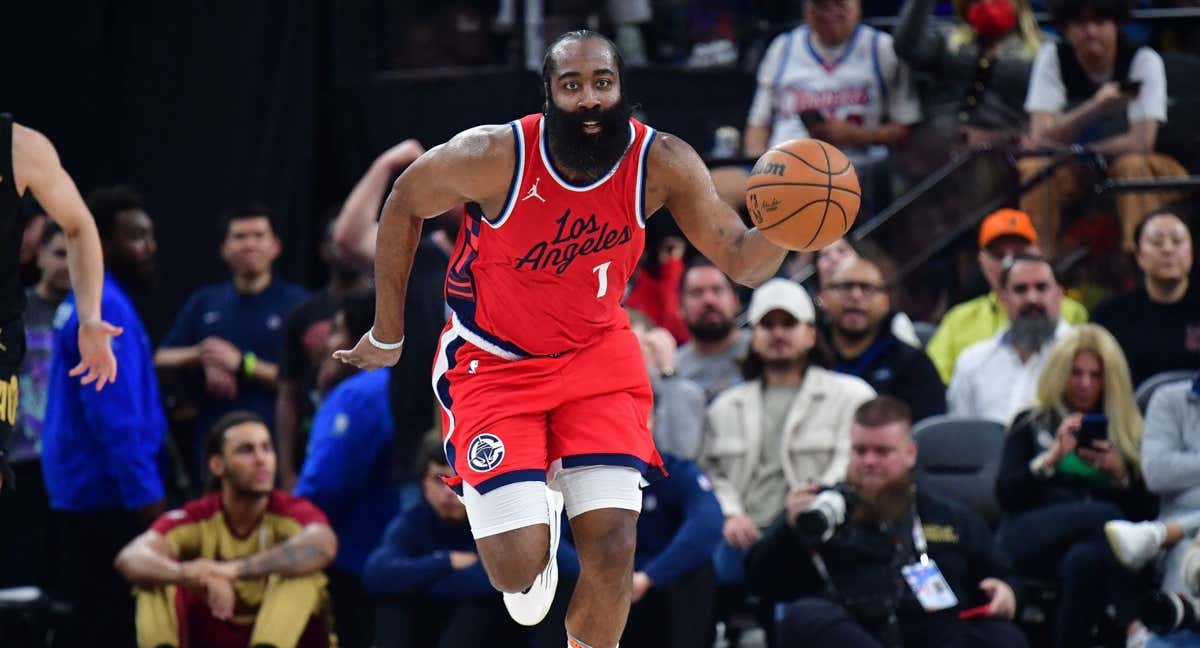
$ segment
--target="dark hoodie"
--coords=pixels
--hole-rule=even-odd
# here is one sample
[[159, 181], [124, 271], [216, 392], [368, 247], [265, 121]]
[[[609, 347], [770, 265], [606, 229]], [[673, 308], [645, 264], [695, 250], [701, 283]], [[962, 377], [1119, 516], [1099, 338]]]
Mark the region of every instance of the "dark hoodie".
[[833, 347], [835, 362], [833, 370], [858, 377], [867, 382], [879, 394], [885, 394], [897, 397], [909, 405], [912, 410], [914, 422], [932, 416], [946, 413], [945, 387], [933, 363], [924, 352], [896, 338], [891, 331], [892, 320], [895, 316], [894, 312], [888, 314], [880, 323], [878, 336], [868, 349], [856, 358], [847, 358], [841, 355], [832, 343], [832, 334], [826, 324], [825, 332]]

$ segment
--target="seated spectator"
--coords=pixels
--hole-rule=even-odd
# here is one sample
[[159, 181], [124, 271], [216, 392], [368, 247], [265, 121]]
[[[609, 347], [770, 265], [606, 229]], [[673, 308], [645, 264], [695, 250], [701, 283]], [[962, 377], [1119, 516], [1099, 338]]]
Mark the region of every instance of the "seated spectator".
[[1093, 315], [1093, 321], [1109, 330], [1117, 339], [1128, 358], [1132, 377], [1136, 386], [1159, 372], [1200, 367], [1200, 340], [1196, 337], [1200, 328], [1200, 290], [1190, 283], [1193, 255], [1191, 235], [1187, 226], [1174, 212], [1164, 210], [1152, 214], [1140, 223], [1135, 234], [1135, 260], [1143, 275], [1142, 285], [1132, 293], [1116, 297], [1101, 305]]
[[757, 75], [758, 86], [751, 105], [744, 140], [744, 152], [747, 157], [759, 157], [770, 147], [788, 140], [813, 137], [840, 147], [857, 169], [867, 212], [886, 203], [889, 187], [874, 179], [888, 177], [880, 163], [887, 158], [887, 147], [898, 143], [908, 134], [909, 126], [921, 120], [920, 105], [912, 89], [907, 66], [897, 58], [890, 35], [861, 23], [861, 0], [813, 0], [803, 4], [804, 24], [775, 38], [762, 58]]
[[[1146, 46], [1134, 47], [1120, 32], [1120, 25], [1128, 19], [1132, 3], [1127, 0], [1054, 0], [1048, 4], [1054, 21], [1065, 38], [1061, 42], [1043, 44], [1034, 61], [1025, 107], [1032, 120], [1027, 145], [1036, 148], [1082, 144], [1108, 159], [1108, 175], [1115, 179], [1187, 176], [1186, 170], [1173, 158], [1153, 151], [1159, 126], [1167, 117], [1167, 90], [1164, 63], [1156, 51]], [[1061, 167], [1040, 187], [1035, 187], [1021, 197], [1021, 208], [1031, 216], [1042, 237], [1042, 251], [1051, 256], [1056, 254], [1062, 207], [1080, 195], [1079, 182], [1071, 167]], [[1161, 192], [1121, 192], [1115, 197], [1124, 249], [1134, 249], [1134, 230], [1144, 215], [1174, 200], [1172, 194]], [[1025, 157], [1017, 165], [1024, 180], [1048, 166], [1049, 158]]]
[[388, 521], [396, 515], [400, 493], [393, 477], [393, 426], [388, 403], [388, 369], [361, 372], [350, 365], [331, 359], [332, 351], [350, 347], [371, 327], [374, 317], [374, 293], [366, 291], [345, 296], [335, 316], [318, 382], [327, 394], [316, 414], [308, 447], [308, 455], [294, 492], [308, 499], [324, 511], [339, 539], [339, 551], [328, 573], [340, 647], [367, 648], [371, 645], [372, 605], [361, 584], [363, 567], [369, 553], [378, 545]]
[[[1165, 385], [1156, 391], [1147, 410], [1141, 449], [1141, 464], [1147, 488], [1159, 496], [1161, 508], [1156, 522], [1112, 521], [1104, 527], [1115, 555], [1122, 564], [1137, 571], [1166, 550], [1165, 560], [1161, 563], [1162, 591], [1170, 593], [1191, 592], [1193, 583], [1199, 582], [1194, 574], [1184, 571], [1185, 557], [1196, 552], [1194, 539], [1200, 527], [1200, 376], [1193, 382]], [[1176, 642], [1170, 645], [1199, 645], [1200, 636], [1193, 632], [1185, 632], [1171, 638]]]
[[154, 280], [156, 247], [153, 222], [136, 194], [124, 186], [95, 190], [86, 203], [96, 222], [106, 266], [101, 307], [106, 320], [125, 330], [112, 347], [120, 369], [115, 380], [101, 392], [68, 376], [81, 359], [78, 340], [79, 318], [75, 293], [69, 294], [56, 313], [42, 445], [43, 476], [61, 543], [56, 591], [73, 610], [65, 626], [56, 630], [56, 641], [65, 646], [87, 645], [100, 636], [111, 645], [129, 645], [134, 642], [133, 607], [127, 585], [112, 566], [112, 557], [164, 509], [164, 487], [157, 462], [167, 428], [152, 360], [153, 351], [148, 334], [127, 292], [147, 285]]
[[370, 283], [367, 277], [353, 266], [337, 256], [332, 238], [333, 221], [327, 227], [318, 254], [330, 274], [327, 285], [297, 306], [284, 320], [280, 358], [278, 370], [275, 412], [275, 429], [278, 446], [278, 462], [281, 489], [290, 491], [294, 487], [305, 453], [305, 444], [321, 394], [316, 386], [317, 370], [328, 355], [327, 342], [340, 299], [358, 290], [368, 289]]
[[25, 351], [19, 373], [19, 397], [11, 447], [0, 449], [7, 454], [16, 478], [11, 486], [19, 486], [0, 497], [0, 520], [13, 521], [21, 532], [0, 534], [0, 588], [33, 585], [47, 591], [53, 562], [51, 511], [41, 468], [42, 431], [47, 408], [54, 333], [53, 324], [55, 312], [71, 290], [68, 268], [67, 237], [59, 226], [51, 220], [42, 226], [42, 237], [36, 255], [36, 264], [41, 274], [36, 284], [25, 290], [25, 307], [23, 312]]
[[1015, 143], [1026, 122], [1023, 101], [1028, 85], [1032, 62], [1043, 40], [1028, 0], [956, 0], [952, 3], [954, 14], [952, 21], [934, 21], [935, 0], [908, 0], [900, 11], [899, 22], [894, 33], [896, 54], [916, 72], [923, 73], [932, 80], [926, 113], [932, 116], [928, 124], [944, 140], [951, 137], [965, 145]]
[[[410, 646], [432, 646], [451, 648], [490, 645], [505, 646], [516, 645], [524, 635], [506, 612], [500, 595], [491, 585], [479, 559], [463, 505], [439, 476], [452, 473], [445, 461], [440, 436], [431, 433], [423, 442], [416, 463], [421, 466], [422, 500], [403, 511], [389, 524], [380, 546], [369, 555], [363, 571], [363, 583], [368, 593], [377, 601], [375, 639], [379, 648], [406, 648]], [[577, 563], [568, 543], [561, 542], [559, 551], [560, 567]]]
[[331, 629], [323, 569], [337, 554], [337, 540], [321, 511], [304, 499], [274, 489], [276, 458], [268, 427], [256, 413], [235, 410], [216, 422], [206, 440], [206, 455], [216, 491], [159, 517], [150, 528], [127, 545], [116, 557], [116, 567], [135, 586], [138, 645], [144, 648], [168, 646], [202, 646], [216, 648], [249, 648], [263, 646], [331, 646]]
[[[869, 241], [859, 241], [852, 243], [846, 238], [841, 238], [816, 253], [815, 263], [817, 292], [827, 283], [834, 270], [848, 258], [866, 255], [873, 258], [886, 256], [880, 248]], [[891, 319], [890, 330], [891, 334], [901, 341], [919, 349], [922, 345], [912, 321], [904, 312], [896, 311]], [[888, 290], [889, 297], [893, 303], [900, 303], [898, 285]]]
[[[980, 270], [989, 288], [989, 293], [954, 306], [946, 313], [926, 349], [946, 384], [950, 384], [958, 357], [969, 346], [993, 336], [1009, 324], [1008, 314], [999, 297], [1001, 274], [1005, 260], [1019, 254], [1037, 254], [1038, 235], [1026, 213], [1011, 209], [1001, 209], [987, 216], [980, 227], [978, 260]], [[1064, 295], [1060, 313], [1063, 320], [1072, 325], [1087, 322], [1087, 310], [1078, 302]]]
[[657, 451], [693, 461], [699, 456], [703, 441], [704, 416], [706, 401], [704, 392], [697, 384], [677, 374], [678, 354], [674, 338], [666, 329], [655, 327], [645, 314], [633, 309], [628, 311], [632, 329], [641, 344], [654, 396], [654, 420], [653, 435]]
[[663, 454], [668, 477], [653, 483], [643, 491], [643, 507], [639, 517], [632, 591], [633, 606], [620, 644], [629, 648], [692, 647], [711, 646], [713, 642], [716, 583], [711, 558], [721, 538], [722, 516], [710, 482], [694, 462]]
[[[1057, 580], [1061, 587], [1054, 631], [1057, 648], [1093, 646], [1092, 632], [1109, 605], [1115, 609], [1117, 622], [1133, 638], [1146, 633], [1137, 616], [1134, 575], [1118, 567], [1099, 532], [1110, 519], [1146, 520], [1155, 517], [1156, 499], [1146, 491], [1139, 459], [1143, 423], [1134, 399], [1125, 360], [1113, 337], [1100, 327], [1088, 324], [1066, 333], [1050, 353], [1038, 380], [1036, 405], [1016, 416], [1007, 435], [995, 492], [1005, 517], [999, 535], [1019, 575]], [[1108, 438], [1085, 445], [1077, 442], [1086, 415], [1105, 415]]]
[[884, 278], [897, 275], [894, 265], [886, 258], [857, 255], [845, 260], [824, 279], [819, 297], [835, 358], [833, 370], [862, 378], [878, 393], [896, 396], [908, 404], [916, 421], [946, 411], [945, 387], [928, 356], [919, 349], [900, 340], [892, 333], [891, 321], [897, 316], [891, 309], [889, 290]]
[[[777, 645], [783, 648], [815, 646], [870, 648], [909, 646], [1023, 648], [1028, 643], [1011, 621], [1017, 604], [983, 518], [961, 505], [929, 492], [915, 483], [912, 473], [917, 454], [908, 406], [891, 396], [881, 396], [857, 406], [851, 433], [852, 453], [845, 481], [819, 494], [814, 486], [790, 492], [785, 512], [747, 557], [747, 579], [753, 591], [771, 601], [791, 602], [778, 626]], [[977, 612], [973, 620], [961, 620], [963, 611]]]
[[849, 429], [854, 408], [874, 396], [873, 390], [862, 379], [828, 371], [824, 350], [818, 347], [813, 304], [805, 291], [796, 282], [774, 278], [755, 290], [747, 313], [753, 329], [751, 348], [741, 368], [747, 381], [722, 393], [709, 407], [705, 444], [700, 463], [711, 479], [725, 519], [723, 531], [725, 543], [718, 553], [718, 574], [723, 582], [740, 582], [740, 554], [758, 541], [762, 529], [767, 528], [783, 509], [789, 492], [811, 483], [831, 484], [843, 478], [850, 457]]
[[273, 429], [275, 409], [275, 391], [281, 347], [279, 337], [285, 317], [307, 297], [307, 291], [296, 285], [277, 279], [271, 267], [282, 251], [271, 213], [263, 206], [250, 206], [230, 212], [223, 220], [220, 253], [232, 275], [232, 280], [203, 287], [193, 293], [178, 314], [171, 329], [155, 354], [155, 366], [161, 371], [195, 370], [202, 378], [204, 387], [196, 422], [191, 466], [196, 475], [202, 475], [204, 462], [202, 446], [207, 432], [221, 415], [236, 409], [247, 409], [256, 413]]
[[1049, 263], [1042, 256], [1018, 255], [1006, 264], [1000, 278], [1000, 298], [1010, 322], [1009, 326], [991, 338], [968, 347], [958, 359], [947, 393], [948, 411], [952, 415], [993, 420], [1007, 424], [1014, 415], [1034, 398], [1042, 368], [1055, 341], [1069, 330], [1069, 326], [1059, 318], [1063, 292]]
[[745, 355], [749, 344], [750, 332], [736, 326], [736, 319], [741, 310], [741, 303], [730, 279], [710, 262], [706, 260], [694, 264], [685, 271], [681, 287], [681, 309], [691, 340], [679, 349], [676, 371], [680, 376], [697, 383], [704, 391], [709, 402], [718, 394], [741, 381], [738, 364]]

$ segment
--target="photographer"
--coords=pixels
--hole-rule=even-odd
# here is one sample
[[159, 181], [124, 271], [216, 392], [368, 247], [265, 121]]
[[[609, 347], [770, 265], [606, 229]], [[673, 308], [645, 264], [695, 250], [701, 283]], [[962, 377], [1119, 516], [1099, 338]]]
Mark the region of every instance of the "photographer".
[[917, 453], [911, 430], [911, 414], [907, 405], [892, 396], [880, 396], [861, 405], [856, 411], [851, 433], [852, 451], [847, 482], [817, 495], [815, 488], [791, 491], [785, 512], [746, 558], [747, 584], [762, 597], [776, 601], [792, 601], [778, 627], [778, 647], [807, 645], [874, 647], [971, 646], [1014, 648], [1027, 646], [1024, 636], [1009, 621], [1017, 608], [1012, 588], [998, 577], [1003, 574], [993, 550], [990, 535], [981, 517], [957, 504], [917, 488], [911, 476]]

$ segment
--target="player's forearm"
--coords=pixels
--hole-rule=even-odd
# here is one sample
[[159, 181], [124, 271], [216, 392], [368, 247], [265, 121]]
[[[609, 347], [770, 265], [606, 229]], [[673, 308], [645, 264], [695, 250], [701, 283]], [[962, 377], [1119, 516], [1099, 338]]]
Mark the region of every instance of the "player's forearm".
[[80, 218], [74, 230], [69, 232], [65, 230], [68, 253], [68, 266], [72, 287], [75, 293], [77, 311], [80, 323], [98, 321], [101, 317], [101, 303], [104, 273], [101, 245], [95, 224], [91, 218]]
[[733, 267], [726, 271], [733, 280], [740, 284], [750, 287], [756, 287], [775, 275], [786, 256], [788, 251], [767, 240], [757, 229], [749, 229], [742, 234], [732, 255]]
[[313, 573], [323, 568], [333, 560], [337, 551], [337, 540], [331, 529], [325, 525], [315, 524], [307, 527], [299, 534], [289, 539], [282, 544], [269, 550], [258, 553], [240, 562], [238, 576], [244, 579], [256, 578], [273, 574], [285, 576], [301, 576]]
[[376, 311], [374, 323], [374, 338], [385, 343], [392, 343], [400, 340], [404, 333], [404, 311], [408, 282], [417, 248], [421, 235], [423, 219], [404, 207], [402, 199], [394, 189], [384, 206], [378, 234], [375, 268], [376, 298]]

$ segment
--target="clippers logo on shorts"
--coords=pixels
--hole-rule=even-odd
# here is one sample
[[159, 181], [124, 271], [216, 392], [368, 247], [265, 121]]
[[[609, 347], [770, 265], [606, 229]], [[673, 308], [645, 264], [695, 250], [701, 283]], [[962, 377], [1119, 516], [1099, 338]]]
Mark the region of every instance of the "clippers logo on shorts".
[[496, 435], [485, 433], [477, 436], [471, 443], [468, 449], [468, 460], [471, 468], [478, 472], [488, 472], [498, 467], [505, 457], [505, 447], [503, 443]]

